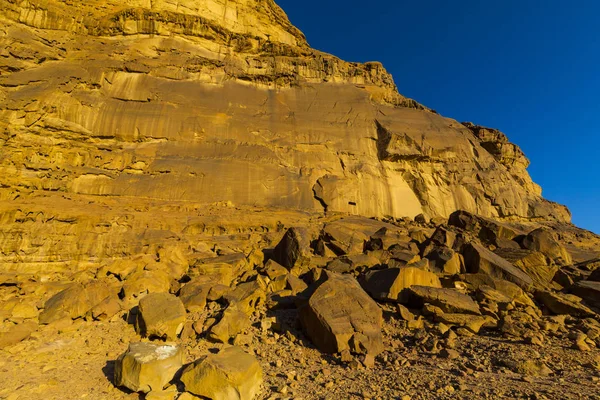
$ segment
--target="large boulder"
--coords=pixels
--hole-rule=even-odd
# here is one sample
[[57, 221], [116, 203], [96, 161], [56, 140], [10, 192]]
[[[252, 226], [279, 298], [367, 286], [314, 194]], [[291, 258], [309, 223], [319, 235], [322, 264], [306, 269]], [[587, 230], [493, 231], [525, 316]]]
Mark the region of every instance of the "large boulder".
[[403, 267], [401, 268], [390, 268], [382, 270], [370, 271], [361, 279], [361, 284], [366, 291], [374, 298], [378, 300], [389, 301], [403, 301], [405, 296], [406, 289], [414, 285], [429, 286], [440, 288], [442, 287], [440, 280], [434, 273], [417, 268], [411, 267]]
[[152, 338], [152, 337], [163, 338], [170, 340], [175, 340], [183, 328], [186, 320], [186, 313], [185, 308], [180, 299], [168, 293], [151, 293], [140, 300], [138, 313], [136, 323], [136, 331], [142, 336]]
[[214, 400], [252, 400], [259, 391], [263, 380], [263, 371], [255, 357], [245, 352], [236, 345], [222, 350], [217, 354], [212, 354], [203, 359], [198, 360], [185, 369], [181, 377], [185, 390], [199, 396]]
[[152, 343], [131, 343], [127, 351], [118, 358], [115, 364], [115, 384], [121, 387], [125, 387], [133, 391], [146, 393], [152, 391], [159, 391], [163, 389], [165, 385], [171, 381], [177, 372], [183, 366], [183, 353], [181, 349], [177, 344], [171, 343], [164, 343], [160, 344]]
[[306, 228], [294, 227], [287, 230], [283, 237], [273, 250], [272, 259], [289, 270], [296, 266], [302, 266], [308, 264], [309, 261], [312, 254], [310, 233]]
[[600, 281], [591, 281], [580, 281], [575, 284], [570, 288], [573, 293], [578, 296], [582, 298], [588, 304], [593, 307], [600, 309]]
[[513, 239], [519, 234], [511, 227], [503, 223], [462, 210], [459, 210], [452, 213], [449, 218], [448, 223], [452, 225], [473, 233], [477, 237], [484, 242], [497, 246], [504, 241]]
[[349, 218], [325, 224], [322, 235], [323, 235], [329, 248], [333, 250], [338, 255], [345, 255], [358, 254], [364, 251], [366, 243], [369, 241], [370, 237], [362, 227], [356, 227], [357, 221]]
[[483, 273], [479, 273], [475, 274], [466, 274], [460, 275], [461, 281], [465, 283], [473, 290], [478, 290], [483, 287], [487, 286], [492, 288], [516, 303], [525, 306], [530, 306], [534, 307], [535, 305], [531, 298], [517, 285], [504, 279], [496, 278]]
[[300, 319], [304, 329], [315, 345], [322, 351], [328, 353], [334, 353], [348, 350], [359, 353], [366, 353], [375, 356], [383, 350], [383, 345], [381, 329], [383, 320], [381, 310], [375, 301], [366, 293], [352, 276], [346, 275], [341, 275], [328, 271], [323, 271], [319, 280], [310, 288], [314, 291], [307, 302], [300, 307]]
[[527, 235], [521, 243], [524, 248], [531, 250], [538, 251], [549, 257], [556, 263], [560, 265], [569, 265], [573, 263], [571, 255], [558, 241], [553, 233], [549, 230], [545, 228], [538, 228]]
[[592, 317], [596, 314], [587, 307], [581, 303], [582, 299], [580, 297], [570, 294], [553, 293], [549, 291], [536, 291], [535, 296], [536, 299], [547, 307], [552, 313], [560, 315], [565, 314], [581, 317]]
[[413, 286], [407, 290], [408, 303], [416, 307], [421, 307], [427, 303], [439, 307], [444, 313], [462, 313], [480, 315], [479, 305], [467, 295], [455, 289], [443, 288], [438, 288], [423, 286]]
[[57, 320], [65, 318], [77, 319], [84, 316], [93, 308], [105, 299], [110, 296], [113, 291], [109, 285], [102, 281], [95, 281], [87, 285], [76, 283], [53, 296], [44, 304], [44, 309], [39, 316], [39, 322], [42, 324], [48, 324]]
[[509, 262], [481, 245], [474, 243], [467, 244], [463, 251], [467, 273], [484, 273], [494, 277], [507, 280], [516, 284], [525, 290], [529, 290], [533, 284], [532, 278], [524, 272]]
[[531, 277], [536, 286], [544, 288], [548, 287], [552, 281], [559, 267], [552, 262], [549, 264], [546, 256], [540, 252], [526, 249], [506, 248], [499, 248], [494, 251], [494, 253], [510, 262]]

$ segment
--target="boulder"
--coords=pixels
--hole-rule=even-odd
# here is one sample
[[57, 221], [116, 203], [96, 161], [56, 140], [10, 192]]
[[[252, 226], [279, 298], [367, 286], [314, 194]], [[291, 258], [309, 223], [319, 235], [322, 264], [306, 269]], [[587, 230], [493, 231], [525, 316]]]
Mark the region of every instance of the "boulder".
[[224, 298], [230, 305], [239, 307], [237, 308], [249, 315], [253, 313], [257, 306], [266, 299], [266, 294], [265, 289], [258, 280], [240, 284], [231, 291], [226, 294]]
[[471, 289], [476, 290], [483, 286], [488, 286], [506, 296], [516, 303], [525, 306], [531, 306], [535, 307], [535, 305], [531, 298], [518, 286], [515, 284], [506, 280], [493, 277], [483, 273], [478, 273], [476, 274], [464, 274], [459, 276], [462, 281], [468, 284]]
[[343, 255], [358, 254], [364, 251], [366, 242], [369, 240], [369, 236], [361, 229], [354, 226], [355, 224], [349, 219], [344, 219], [326, 224], [323, 229], [323, 236], [325, 237], [328, 247], [332, 249], [338, 256]]
[[459, 210], [452, 213], [449, 218], [448, 223], [452, 225], [473, 233], [477, 237], [484, 242], [490, 244], [497, 246], [505, 240], [510, 240], [514, 238], [518, 235], [518, 232], [506, 224], [462, 210]]
[[299, 227], [294, 227], [288, 229], [281, 240], [276, 246], [273, 251], [272, 257], [275, 261], [289, 270], [296, 266], [302, 266], [308, 264], [309, 261], [312, 254], [311, 243], [311, 237], [307, 229]]
[[440, 308], [444, 313], [460, 313], [480, 315], [479, 305], [467, 295], [455, 289], [429, 287], [425, 286], [411, 286], [407, 291], [408, 303], [416, 308], [420, 308], [427, 303]]
[[79, 283], [74, 284], [50, 298], [44, 305], [44, 309], [39, 316], [39, 322], [42, 324], [47, 324], [63, 318], [67, 318], [76, 319], [84, 316], [93, 308], [111, 295], [112, 291], [110, 286], [106, 283], [102, 281], [95, 281], [87, 285], [83, 285]]
[[92, 319], [97, 320], [107, 320], [113, 317], [123, 309], [122, 304], [117, 295], [115, 294], [109, 296], [99, 303], [92, 308], [89, 313]]
[[470, 243], [464, 247], [463, 253], [467, 272], [472, 273], [484, 273], [496, 278], [501, 278], [516, 284], [525, 290], [529, 290], [533, 286], [533, 281], [531, 277], [521, 270], [513, 265], [509, 262], [486, 248], [478, 244]]
[[206, 259], [199, 259], [195, 261], [193, 268], [187, 273], [193, 280], [197, 278], [208, 279], [210, 276], [210, 282], [217, 284], [222, 284], [228, 286], [231, 284], [235, 276], [241, 275], [246, 268], [247, 264], [245, 257], [237, 253], [232, 255]]
[[586, 303], [593, 307], [600, 309], [600, 281], [580, 281], [573, 285], [571, 288], [572, 293], [584, 299]]
[[232, 346], [222, 350], [217, 354], [212, 354], [203, 359], [198, 360], [185, 369], [181, 377], [185, 390], [195, 395], [214, 400], [251, 400], [259, 393], [263, 378], [263, 371], [255, 357], [243, 351], [240, 347]]
[[287, 285], [287, 289], [288, 287], [291, 291], [293, 295], [295, 295], [302, 292], [308, 288], [308, 285], [301, 279], [293, 275], [289, 274], [287, 276], [286, 274]]
[[265, 264], [263, 270], [262, 269], [263, 274], [267, 275], [272, 280], [280, 276], [286, 275], [290, 272], [286, 268], [274, 260], [270, 258]]
[[186, 318], [186, 313], [185, 308], [180, 299], [168, 293], [151, 293], [140, 300], [136, 323], [136, 330], [141, 336], [150, 338], [155, 337], [170, 340], [175, 340], [183, 328]]
[[445, 324], [449, 326], [463, 327], [476, 334], [480, 331], [481, 327], [487, 322], [487, 318], [480, 316], [471, 314], [449, 313], [444, 313], [437, 315], [435, 315], [434, 320]]
[[307, 302], [299, 307], [300, 319], [305, 331], [319, 350], [328, 353], [334, 353], [349, 350], [359, 353], [366, 353], [374, 357], [383, 350], [383, 345], [381, 329], [383, 321], [381, 309], [360, 286], [352, 276], [346, 275], [341, 275], [328, 271], [323, 271], [320, 279], [310, 288], [313, 292]]
[[211, 327], [208, 337], [215, 342], [228, 343], [230, 339], [234, 339], [240, 333], [249, 327], [251, 323], [246, 313], [233, 306], [229, 306], [223, 313], [221, 320], [216, 324]]
[[202, 311], [206, 305], [208, 295], [213, 287], [220, 285], [222, 281], [218, 275], [202, 275], [192, 279], [192, 280], [186, 283], [179, 291], [179, 297], [185, 307], [189, 312]]
[[453, 248], [456, 239], [456, 235], [453, 231], [449, 231], [446, 227], [440, 226], [436, 228], [436, 229], [430, 238], [430, 242], [437, 246], [441, 246], [451, 248]]
[[144, 342], [145, 343], [130, 343], [128, 350], [117, 359], [115, 365], [115, 385], [121, 387], [125, 387], [133, 391], [147, 393], [151, 391], [161, 391], [168, 384], [183, 365], [183, 353], [181, 349], [177, 344], [171, 343], [164, 343], [160, 344]]
[[447, 247], [441, 246], [436, 246], [429, 251], [425, 256], [429, 261], [429, 266], [434, 272], [453, 275], [462, 273], [465, 269], [464, 262], [462, 255]]
[[521, 244], [524, 248], [540, 252], [547, 256], [559, 265], [569, 265], [573, 263], [571, 255], [557, 240], [553, 232], [545, 228], [539, 228], [526, 235]]
[[134, 301], [144, 296], [149, 293], [160, 293], [169, 292], [171, 283], [170, 275], [157, 269], [152, 271], [139, 271], [128, 276], [122, 288], [123, 298], [126, 301]]
[[571, 294], [553, 293], [549, 291], [540, 291], [535, 292], [535, 298], [550, 310], [552, 313], [560, 315], [564, 314], [581, 317], [592, 317], [596, 314], [587, 307], [581, 303], [581, 298]]
[[404, 301], [406, 295], [405, 290], [413, 285], [428, 286], [439, 288], [442, 287], [440, 280], [434, 273], [411, 267], [403, 267], [401, 268], [390, 268], [382, 270], [370, 271], [361, 279], [361, 284], [366, 291], [375, 299], [385, 301]]
[[542, 288], [548, 287], [552, 281], [558, 269], [558, 266], [549, 264], [545, 255], [540, 252], [526, 249], [504, 248], [499, 248], [494, 251], [494, 253], [508, 261], [531, 277], [535, 285]]
[[14, 325], [10, 327], [6, 331], [0, 332], [0, 349], [16, 344], [26, 339], [34, 332], [38, 329], [38, 324], [34, 321], [27, 321], [22, 323]]

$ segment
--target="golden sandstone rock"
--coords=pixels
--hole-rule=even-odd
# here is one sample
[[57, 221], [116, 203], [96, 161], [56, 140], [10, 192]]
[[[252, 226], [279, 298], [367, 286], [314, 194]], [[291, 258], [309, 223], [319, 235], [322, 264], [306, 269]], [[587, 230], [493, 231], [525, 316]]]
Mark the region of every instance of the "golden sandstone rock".
[[152, 391], [161, 391], [183, 365], [183, 353], [178, 345], [171, 343], [131, 343], [127, 351], [120, 356], [116, 362], [115, 371], [115, 382], [117, 386], [124, 386], [131, 390], [146, 393]]
[[260, 389], [262, 382], [263, 371], [255, 357], [243, 351], [240, 347], [234, 346], [221, 350], [218, 354], [210, 355], [203, 359], [197, 361], [184, 370], [181, 379], [185, 386], [186, 391], [214, 400], [228, 400], [232, 399], [247, 400], [253, 399]]

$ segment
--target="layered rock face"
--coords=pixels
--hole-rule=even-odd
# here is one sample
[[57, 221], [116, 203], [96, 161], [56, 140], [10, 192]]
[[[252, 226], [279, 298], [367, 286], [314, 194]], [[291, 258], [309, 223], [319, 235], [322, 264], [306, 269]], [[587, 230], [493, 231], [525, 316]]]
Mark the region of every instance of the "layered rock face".
[[455, 209], [464, 209], [486, 216], [517, 219], [570, 219], [567, 210], [544, 200], [524, 169], [528, 164], [519, 149], [499, 134], [444, 118], [398, 93], [392, 79], [379, 63], [353, 64], [311, 49], [302, 35], [273, 1], [238, 0], [168, 1], [90, 1], [82, 2], [0, 0], [1, 19], [0, 136], [3, 150], [1, 199], [10, 200], [51, 192], [99, 196], [128, 196], [169, 201], [186, 200], [204, 203], [227, 201], [244, 205], [347, 212], [369, 216], [414, 216], [422, 212], [446, 217]]

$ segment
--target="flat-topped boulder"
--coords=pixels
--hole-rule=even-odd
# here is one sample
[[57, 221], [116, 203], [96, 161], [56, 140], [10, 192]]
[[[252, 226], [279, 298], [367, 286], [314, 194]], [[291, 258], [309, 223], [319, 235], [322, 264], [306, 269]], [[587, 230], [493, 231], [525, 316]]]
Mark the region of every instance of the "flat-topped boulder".
[[443, 312], [452, 313], [462, 313], [478, 315], [480, 314], [479, 306], [471, 297], [455, 289], [427, 287], [428, 286], [413, 286], [408, 289], [408, 303], [417, 307], [421, 307], [427, 303], [440, 308]]
[[133, 391], [147, 393], [151, 391], [161, 391], [173, 378], [177, 372], [183, 365], [183, 353], [181, 348], [175, 343], [156, 343], [141, 342], [137, 343], [130, 343], [127, 351], [120, 356], [116, 361], [115, 366], [115, 385], [125, 387]]
[[523, 271], [516, 267], [508, 261], [489, 250], [481, 245], [474, 243], [470, 243], [464, 247], [463, 253], [467, 272], [472, 273], [484, 273], [496, 278], [501, 278], [516, 284], [525, 290], [529, 290], [533, 284], [533, 279]]
[[438, 288], [442, 287], [440, 280], [434, 273], [413, 267], [402, 267], [400, 268], [390, 268], [368, 272], [361, 280], [361, 284], [366, 291], [374, 298], [378, 300], [391, 301], [402, 301], [406, 299], [406, 290], [414, 285], [427, 286]]
[[335, 353], [350, 350], [357, 353], [366, 353], [374, 357], [383, 350], [383, 339], [381, 328], [383, 321], [381, 309], [352, 276], [346, 275], [341, 275], [328, 271], [323, 271], [320, 280], [311, 287], [313, 293], [304, 305], [300, 306], [300, 319], [303, 327], [309, 337], [320, 350], [327, 353]]
[[247, 353], [239, 347], [233, 346], [222, 349], [218, 354], [212, 354], [189, 365], [183, 372], [181, 379], [186, 391], [213, 400], [228, 400], [232, 399], [243, 400], [252, 400], [259, 392], [263, 379], [263, 372], [260, 364], [255, 357]]

